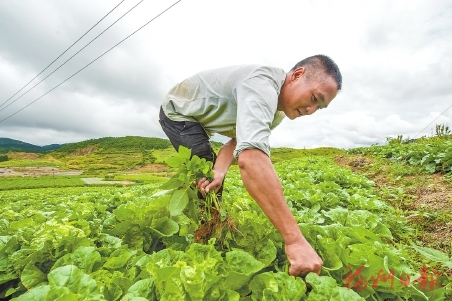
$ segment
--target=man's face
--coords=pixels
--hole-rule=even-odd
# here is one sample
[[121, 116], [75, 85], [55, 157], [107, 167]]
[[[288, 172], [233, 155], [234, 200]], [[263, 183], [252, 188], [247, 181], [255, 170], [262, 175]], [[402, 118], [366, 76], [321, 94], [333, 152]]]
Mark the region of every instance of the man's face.
[[327, 107], [337, 94], [337, 85], [332, 77], [328, 76], [322, 79], [311, 78], [310, 80], [306, 80], [305, 69], [301, 67], [288, 74], [278, 99], [278, 110], [283, 111], [288, 118], [293, 120], [294, 119], [306, 115], [311, 115], [319, 109], [322, 109]]

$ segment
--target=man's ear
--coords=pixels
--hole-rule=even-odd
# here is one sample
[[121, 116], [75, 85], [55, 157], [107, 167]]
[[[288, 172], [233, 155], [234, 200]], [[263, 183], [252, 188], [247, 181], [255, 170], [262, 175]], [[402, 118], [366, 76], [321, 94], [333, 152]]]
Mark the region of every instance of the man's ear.
[[301, 77], [304, 76], [305, 72], [305, 68], [303, 67], [299, 67], [297, 68], [292, 72], [291, 76], [291, 80], [297, 80]]

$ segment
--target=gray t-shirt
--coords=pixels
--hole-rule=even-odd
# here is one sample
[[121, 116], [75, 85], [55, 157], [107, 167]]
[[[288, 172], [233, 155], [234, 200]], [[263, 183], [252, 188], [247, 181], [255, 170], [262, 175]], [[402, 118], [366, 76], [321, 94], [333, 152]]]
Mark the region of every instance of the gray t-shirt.
[[286, 115], [281, 111], [277, 111], [278, 97], [286, 76], [285, 71], [279, 68], [255, 65], [241, 65], [203, 71], [186, 79], [172, 88], [165, 97], [162, 106], [164, 112], [168, 118], [174, 121], [196, 121], [202, 125], [209, 136], [216, 133], [237, 139], [237, 145], [233, 155], [237, 158], [240, 152], [246, 149], [258, 148], [270, 156], [269, 137], [273, 128], [279, 124]]

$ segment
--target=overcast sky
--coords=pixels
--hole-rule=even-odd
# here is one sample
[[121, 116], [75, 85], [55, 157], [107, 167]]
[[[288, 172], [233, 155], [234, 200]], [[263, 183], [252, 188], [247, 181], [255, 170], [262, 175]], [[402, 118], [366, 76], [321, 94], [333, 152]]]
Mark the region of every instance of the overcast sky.
[[[51, 76], [19, 99], [21, 95], [53, 71], [140, 1], [126, 0], [34, 81], [11, 99], [7, 100], [44, 69], [121, 1], [82, 0], [0, 1], [0, 121], [0, 136], [40, 145], [74, 142], [108, 136], [119, 137], [129, 135], [166, 138], [158, 122], [158, 108], [167, 91], [186, 77], [205, 69], [249, 63], [280, 67], [288, 71], [301, 59], [316, 54], [326, 54], [336, 61], [343, 74], [343, 88], [328, 108], [292, 121], [287, 118], [271, 135], [271, 147], [312, 148], [322, 146], [349, 148], [385, 143], [387, 137], [401, 135], [412, 138], [426, 128], [419, 136], [432, 134], [436, 124], [448, 124], [452, 129], [452, 108], [441, 114], [452, 105], [452, 2], [448, 0], [309, 1], [299, 0], [258, 1], [250, 0], [183, 0], [82, 71], [14, 116], [10, 116], [39, 98], [177, 1], [145, 0]], [[225, 138], [215, 134], [213, 140], [225, 142]]]

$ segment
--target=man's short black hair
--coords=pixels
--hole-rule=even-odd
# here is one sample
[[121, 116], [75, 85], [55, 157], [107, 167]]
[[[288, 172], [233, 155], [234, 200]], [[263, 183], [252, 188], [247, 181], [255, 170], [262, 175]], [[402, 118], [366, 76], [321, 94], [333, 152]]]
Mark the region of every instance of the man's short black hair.
[[327, 75], [331, 76], [335, 81], [337, 85], [337, 90], [340, 91], [342, 87], [342, 76], [338, 66], [332, 59], [325, 55], [320, 54], [308, 57], [299, 62], [293, 67], [291, 72], [300, 67], [304, 67], [307, 69], [320, 69]]

